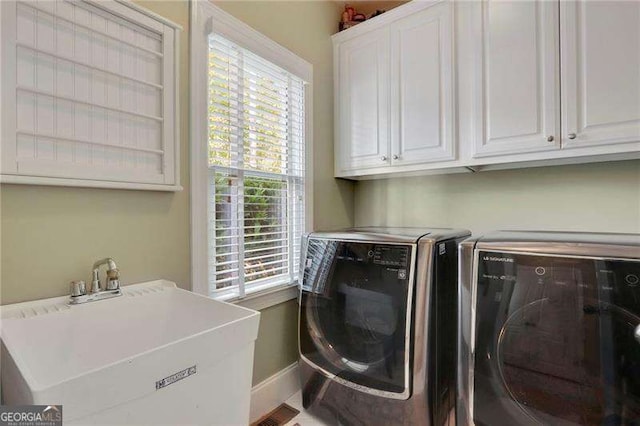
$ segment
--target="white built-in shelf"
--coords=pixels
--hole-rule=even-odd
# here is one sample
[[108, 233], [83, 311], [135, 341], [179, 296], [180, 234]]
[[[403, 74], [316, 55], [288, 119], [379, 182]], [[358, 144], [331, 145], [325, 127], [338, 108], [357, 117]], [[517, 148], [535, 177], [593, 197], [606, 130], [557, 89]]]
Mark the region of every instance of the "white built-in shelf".
[[0, 7], [0, 17], [2, 42], [0, 55], [1, 75], [1, 181], [7, 183], [37, 184], [174, 191], [179, 189], [179, 145], [177, 115], [177, 88], [178, 26], [131, 3], [113, 0], [89, 1], [46, 0], [42, 1], [2, 1]]

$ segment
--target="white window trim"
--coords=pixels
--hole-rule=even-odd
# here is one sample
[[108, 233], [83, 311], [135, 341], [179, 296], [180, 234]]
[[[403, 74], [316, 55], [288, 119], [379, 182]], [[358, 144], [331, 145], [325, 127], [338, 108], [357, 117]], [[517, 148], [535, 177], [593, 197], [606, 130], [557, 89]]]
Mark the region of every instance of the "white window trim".
[[[191, 290], [209, 297], [208, 256], [208, 221], [207, 214], [208, 160], [207, 139], [207, 68], [208, 35], [213, 31], [242, 47], [277, 65], [308, 83], [305, 87], [305, 232], [311, 232], [313, 221], [313, 97], [313, 66], [285, 48], [206, 0], [190, 1], [191, 12], [190, 39], [190, 181], [191, 191]], [[296, 283], [292, 282], [272, 287], [262, 291], [248, 292], [244, 298], [230, 298], [225, 301], [238, 303], [254, 309], [262, 309], [295, 298], [297, 294]]]

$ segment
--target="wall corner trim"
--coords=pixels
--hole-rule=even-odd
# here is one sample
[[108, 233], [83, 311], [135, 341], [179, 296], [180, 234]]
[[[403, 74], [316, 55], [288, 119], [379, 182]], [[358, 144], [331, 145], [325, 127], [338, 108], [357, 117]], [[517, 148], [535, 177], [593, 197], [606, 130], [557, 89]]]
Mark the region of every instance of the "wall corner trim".
[[254, 386], [251, 391], [250, 416], [250, 421], [254, 422], [280, 405], [297, 392], [300, 388], [298, 369], [298, 362], [295, 362]]

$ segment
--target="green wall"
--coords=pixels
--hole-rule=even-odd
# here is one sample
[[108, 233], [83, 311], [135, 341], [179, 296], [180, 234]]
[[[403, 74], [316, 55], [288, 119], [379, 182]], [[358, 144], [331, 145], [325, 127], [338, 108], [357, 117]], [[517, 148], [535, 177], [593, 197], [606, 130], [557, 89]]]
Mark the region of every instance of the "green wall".
[[356, 225], [418, 226], [459, 227], [469, 229], [478, 234], [493, 230], [504, 229], [556, 230], [640, 233], [640, 161], [615, 162], [535, 168], [462, 174], [404, 178], [359, 182], [355, 189]]
[[[135, 1], [182, 26], [180, 69], [180, 131], [181, 181], [185, 191], [174, 193], [13, 185], [3, 184], [0, 188], [0, 305], [68, 294], [68, 281], [75, 279], [89, 280], [91, 265], [97, 259], [111, 255], [118, 263], [124, 284], [163, 278], [174, 281], [181, 287], [190, 289], [189, 128], [189, 4], [185, 1]], [[313, 153], [314, 229], [325, 229], [349, 226], [353, 223], [353, 183], [333, 180], [332, 48], [330, 38], [336, 27], [336, 5], [327, 1], [299, 2], [266, 2], [233, 1], [217, 3], [221, 7], [313, 64], [314, 68], [314, 148]], [[255, 355], [254, 385], [293, 362], [296, 355], [295, 300], [263, 310]]]
[[298, 356], [297, 331], [298, 305], [296, 300], [292, 300], [262, 310], [258, 337], [255, 348], [255, 358], [253, 376], [254, 385], [276, 373], [297, 360]]

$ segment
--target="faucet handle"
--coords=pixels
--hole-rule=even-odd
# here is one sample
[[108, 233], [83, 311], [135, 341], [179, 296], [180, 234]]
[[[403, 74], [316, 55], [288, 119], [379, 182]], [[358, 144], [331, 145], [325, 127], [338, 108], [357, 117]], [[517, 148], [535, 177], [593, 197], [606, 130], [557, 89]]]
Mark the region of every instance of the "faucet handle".
[[85, 282], [81, 280], [76, 280], [78, 281], [71, 281], [70, 284], [70, 293], [71, 297], [77, 297], [86, 295], [86, 287]]
[[92, 293], [96, 293], [101, 291], [101, 289], [98, 271], [97, 269], [94, 269], [92, 276], [92, 284], [91, 291]]
[[120, 287], [119, 278], [119, 271], [117, 268], [113, 268], [108, 270], [107, 271], [106, 290], [116, 290]]

